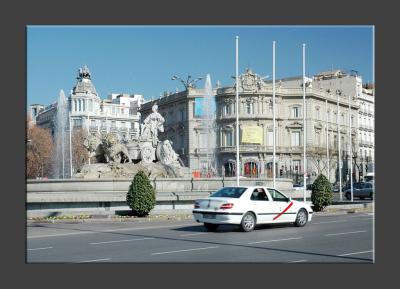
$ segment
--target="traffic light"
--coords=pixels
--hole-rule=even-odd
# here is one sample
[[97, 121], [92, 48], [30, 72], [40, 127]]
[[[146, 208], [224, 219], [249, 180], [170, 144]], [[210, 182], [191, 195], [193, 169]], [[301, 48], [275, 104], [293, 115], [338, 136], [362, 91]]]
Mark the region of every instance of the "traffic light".
[[283, 176], [283, 169], [280, 169], [280, 176]]

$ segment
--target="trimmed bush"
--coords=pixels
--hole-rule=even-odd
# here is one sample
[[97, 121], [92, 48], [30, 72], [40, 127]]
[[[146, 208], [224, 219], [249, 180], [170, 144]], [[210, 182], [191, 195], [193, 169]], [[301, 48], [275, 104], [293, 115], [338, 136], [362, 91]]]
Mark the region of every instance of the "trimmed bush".
[[156, 203], [155, 192], [154, 188], [151, 185], [149, 180], [147, 176], [143, 171], [139, 171], [135, 176], [129, 188], [127, 195], [127, 203], [132, 210], [134, 214], [141, 217], [147, 216], [154, 207]]
[[332, 203], [333, 196], [332, 187], [328, 179], [322, 174], [320, 174], [314, 182], [313, 185], [311, 197], [311, 200], [314, 206], [315, 207], [313, 207], [315, 211], [322, 211], [324, 208]]

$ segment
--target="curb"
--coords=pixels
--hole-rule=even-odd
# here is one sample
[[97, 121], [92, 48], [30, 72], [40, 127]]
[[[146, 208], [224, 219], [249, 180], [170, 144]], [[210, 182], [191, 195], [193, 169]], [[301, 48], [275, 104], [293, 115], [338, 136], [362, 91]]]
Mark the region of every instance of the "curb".
[[[181, 210], [177, 211], [169, 210], [157, 211], [151, 213], [146, 217], [126, 217], [111, 215], [88, 215], [87, 217], [83, 218], [70, 217], [49, 219], [43, 218], [25, 220], [29, 224], [42, 223], [80, 223], [103, 222], [137, 222], [141, 223], [145, 222], [175, 220], [178, 221], [189, 220], [193, 220], [193, 216], [191, 210]], [[321, 216], [329, 216], [363, 212], [374, 212], [374, 203], [362, 203], [360, 204], [350, 204], [330, 205], [320, 212], [314, 212], [314, 215]]]

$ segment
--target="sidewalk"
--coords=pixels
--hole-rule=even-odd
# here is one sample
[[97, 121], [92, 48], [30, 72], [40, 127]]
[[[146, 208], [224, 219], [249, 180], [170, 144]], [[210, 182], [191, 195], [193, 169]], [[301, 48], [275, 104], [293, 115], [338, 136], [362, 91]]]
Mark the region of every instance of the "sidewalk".
[[[175, 220], [179, 221], [184, 220], [193, 220], [192, 209], [182, 209], [180, 210], [157, 210], [153, 211], [146, 217], [137, 217], [118, 215], [83, 215], [48, 218], [35, 218], [27, 219], [27, 223], [41, 223], [78, 222], [76, 223], [85, 222], [102, 222], [107, 221], [122, 222], [126, 221], [143, 222], [156, 221], [171, 220]], [[374, 202], [367, 203], [365, 202], [335, 202], [335, 203], [327, 207], [321, 212], [314, 212], [315, 215], [327, 215], [325, 216], [362, 212], [374, 212]]]

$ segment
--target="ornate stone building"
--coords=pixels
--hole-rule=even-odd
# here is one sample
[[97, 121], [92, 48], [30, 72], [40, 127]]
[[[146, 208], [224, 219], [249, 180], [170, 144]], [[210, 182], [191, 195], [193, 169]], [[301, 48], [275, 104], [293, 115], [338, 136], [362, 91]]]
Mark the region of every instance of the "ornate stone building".
[[[92, 133], [101, 132], [113, 133], [121, 137], [125, 137], [131, 139], [137, 137], [139, 130], [139, 126], [140, 114], [138, 110], [144, 101], [143, 96], [138, 94], [131, 95], [127, 94], [110, 94], [107, 99], [102, 100], [99, 96], [91, 79], [91, 73], [86, 65], [78, 70], [77, 81], [68, 98], [69, 108], [69, 112], [73, 128], [84, 128]], [[54, 132], [55, 122], [55, 116], [57, 109], [57, 104], [56, 102], [37, 112], [35, 119], [38, 126], [50, 128]], [[39, 105], [32, 105], [31, 110], [37, 109]]]
[[[141, 110], [143, 117], [150, 113], [152, 104], [156, 102], [167, 123], [164, 137], [173, 140], [173, 146], [187, 166], [191, 168], [193, 173], [207, 171], [207, 162], [212, 154], [216, 160], [215, 167], [218, 175], [235, 176], [236, 164], [236, 122], [235, 101], [236, 97], [235, 84], [228, 87], [218, 87], [213, 90], [216, 96], [216, 113], [215, 126], [211, 130], [204, 125], [204, 120], [196, 114], [197, 107], [202, 103], [195, 100], [204, 97], [204, 90], [191, 88], [185, 91], [167, 95], [144, 104]], [[358, 152], [358, 111], [359, 107], [357, 98], [358, 84], [362, 82], [359, 76], [338, 71], [322, 73], [306, 80], [306, 118], [307, 174], [311, 183], [320, 172], [328, 175], [331, 182], [338, 180], [338, 136], [341, 141], [341, 149], [343, 182], [347, 179], [346, 171], [349, 165], [349, 93], [352, 124], [352, 134], [353, 150]], [[272, 82], [265, 80], [257, 74], [248, 69], [239, 78], [239, 93], [240, 165], [240, 175], [247, 177], [272, 177], [273, 140]], [[276, 80], [276, 171], [278, 177], [288, 177], [301, 181], [303, 169], [303, 99], [302, 77], [292, 77]], [[209, 134], [215, 134], [215, 154], [210, 153], [206, 139], [213, 139]], [[339, 134], [338, 130], [337, 119], [339, 120]], [[337, 110], [339, 102], [339, 118]], [[325, 82], [330, 78], [331, 82]]]

